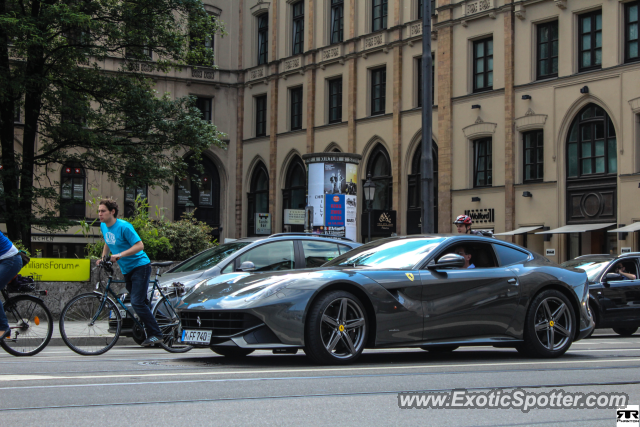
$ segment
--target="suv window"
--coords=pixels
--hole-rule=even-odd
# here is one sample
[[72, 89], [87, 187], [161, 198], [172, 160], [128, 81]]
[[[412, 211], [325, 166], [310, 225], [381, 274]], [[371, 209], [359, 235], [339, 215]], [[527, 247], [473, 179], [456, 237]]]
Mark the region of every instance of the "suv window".
[[292, 240], [274, 242], [261, 245], [241, 255], [236, 262], [238, 268], [244, 261], [251, 261], [255, 266], [255, 271], [268, 271], [289, 270], [295, 268], [295, 264], [294, 245]]
[[320, 267], [325, 263], [340, 255], [337, 243], [334, 243], [319, 241], [302, 240], [301, 242], [303, 247], [306, 264], [306, 268]]
[[627, 259], [623, 261], [619, 261], [614, 264], [608, 269], [606, 273], [612, 273], [620, 275], [620, 280], [633, 280], [637, 279], [638, 275], [635, 261], [632, 259]]
[[512, 248], [497, 244], [495, 244], [494, 247], [499, 256], [501, 266], [505, 266], [523, 262], [527, 260], [530, 254]]

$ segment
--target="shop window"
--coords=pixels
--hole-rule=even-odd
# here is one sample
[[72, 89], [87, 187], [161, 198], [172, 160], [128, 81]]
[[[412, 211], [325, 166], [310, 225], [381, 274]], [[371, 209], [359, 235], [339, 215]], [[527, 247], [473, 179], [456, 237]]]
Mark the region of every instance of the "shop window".
[[[297, 156], [290, 164], [287, 171], [285, 182], [285, 187], [282, 191], [283, 195], [283, 219], [284, 217], [284, 209], [299, 209], [304, 210], [306, 205], [307, 183], [307, 178], [306, 167], [300, 158]], [[287, 225], [283, 224], [283, 226], [288, 227], [293, 232], [304, 232], [304, 225]]]
[[267, 170], [263, 163], [259, 162], [254, 169], [250, 183], [250, 190], [248, 194], [248, 236], [255, 236], [255, 213], [269, 213], [269, 178]]
[[[408, 189], [407, 230], [407, 234], [418, 234], [422, 233], [421, 225], [422, 191], [421, 170], [422, 148], [420, 143], [414, 154], [411, 165], [411, 174], [408, 175]], [[438, 199], [437, 195], [438, 189], [438, 156], [436, 143], [432, 140], [433, 176], [434, 208], [434, 232], [437, 233], [438, 217]]]
[[65, 217], [71, 219], [81, 219], [85, 218], [86, 205], [85, 198], [85, 189], [86, 179], [85, 170], [79, 165], [66, 165], [62, 167], [61, 176], [61, 192], [60, 213], [61, 217]]
[[[380, 143], [373, 151], [370, 156], [367, 167], [367, 173], [371, 174], [372, 180], [376, 187], [375, 196], [373, 203], [373, 209], [378, 210], [392, 210], [392, 172], [390, 158], [388, 152]], [[360, 191], [364, 196], [364, 192]]]

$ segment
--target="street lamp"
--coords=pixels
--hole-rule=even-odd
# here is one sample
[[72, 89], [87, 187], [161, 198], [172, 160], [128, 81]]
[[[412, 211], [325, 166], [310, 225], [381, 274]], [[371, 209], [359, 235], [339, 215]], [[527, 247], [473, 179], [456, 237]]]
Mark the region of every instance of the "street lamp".
[[367, 203], [368, 215], [368, 241], [371, 242], [371, 216], [372, 206], [375, 196], [375, 184], [371, 180], [371, 176], [370, 172], [367, 176], [367, 180], [364, 185], [364, 193], [365, 199]]

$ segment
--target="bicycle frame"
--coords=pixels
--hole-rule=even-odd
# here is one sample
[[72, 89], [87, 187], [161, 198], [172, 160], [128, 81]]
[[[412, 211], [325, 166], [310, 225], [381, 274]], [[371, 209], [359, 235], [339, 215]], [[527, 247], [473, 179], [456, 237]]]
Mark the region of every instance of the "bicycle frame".
[[[112, 283], [126, 283], [125, 281], [119, 280], [113, 280], [112, 274], [113, 270], [108, 266], [102, 267], [108, 272], [109, 276], [104, 292], [102, 294], [102, 299], [101, 304], [95, 315], [91, 320], [90, 325], [93, 325], [104, 308], [107, 298], [111, 295], [114, 302], [118, 303], [140, 328], [144, 330], [142, 323], [141, 323], [118, 297], [113, 290], [109, 289]], [[158, 278], [160, 275], [160, 269], [158, 268], [154, 279], [149, 281], [149, 283], [153, 283], [152, 294], [157, 289], [160, 294], [160, 299], [164, 298], [168, 300], [158, 284]], [[177, 315], [172, 305], [170, 304], [172, 311]], [[96, 287], [97, 290], [100, 281]], [[101, 268], [104, 264], [100, 264]]]

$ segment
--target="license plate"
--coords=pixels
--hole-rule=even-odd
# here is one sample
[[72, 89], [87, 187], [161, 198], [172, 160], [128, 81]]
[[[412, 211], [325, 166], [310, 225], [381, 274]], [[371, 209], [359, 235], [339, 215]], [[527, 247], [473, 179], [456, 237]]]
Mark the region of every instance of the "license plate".
[[[119, 312], [122, 319], [123, 317], [123, 319], [127, 317], [127, 311], [125, 310], [120, 309], [118, 310]], [[110, 309], [109, 314], [109, 319], [116, 319], [116, 315]]]
[[182, 338], [182, 342], [190, 344], [202, 344], [207, 345], [211, 342], [212, 331], [198, 330], [183, 330]]

